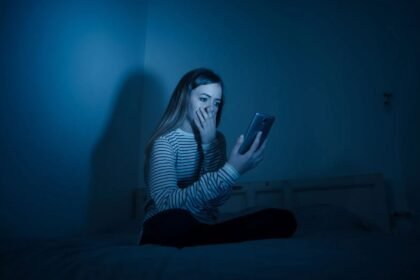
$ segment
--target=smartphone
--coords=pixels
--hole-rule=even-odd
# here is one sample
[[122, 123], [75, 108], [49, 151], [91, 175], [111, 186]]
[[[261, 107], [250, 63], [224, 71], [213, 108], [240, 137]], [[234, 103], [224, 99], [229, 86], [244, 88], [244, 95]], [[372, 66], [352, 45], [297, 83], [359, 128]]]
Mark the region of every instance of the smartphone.
[[260, 141], [258, 148], [263, 144], [274, 122], [275, 118], [274, 116], [268, 114], [257, 112], [254, 116], [244, 136], [244, 141], [239, 150], [239, 154], [243, 154], [247, 152], [251, 146], [258, 132], [263, 131], [261, 136]]

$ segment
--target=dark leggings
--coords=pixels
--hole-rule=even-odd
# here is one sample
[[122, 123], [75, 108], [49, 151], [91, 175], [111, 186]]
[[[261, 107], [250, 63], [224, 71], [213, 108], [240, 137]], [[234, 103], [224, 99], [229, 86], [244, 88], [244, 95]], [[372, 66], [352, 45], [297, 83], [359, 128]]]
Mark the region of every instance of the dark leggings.
[[284, 238], [291, 237], [296, 230], [297, 224], [295, 217], [291, 212], [285, 209], [272, 208], [269, 208], [245, 215], [212, 225], [201, 223], [194, 218], [187, 210], [179, 209], [175, 209], [167, 210], [157, 214], [144, 223], [143, 228], [143, 235], [138, 245], [153, 244], [165, 246], [171, 246], [179, 248], [190, 246], [240, 242], [252, 240], [279, 238]]

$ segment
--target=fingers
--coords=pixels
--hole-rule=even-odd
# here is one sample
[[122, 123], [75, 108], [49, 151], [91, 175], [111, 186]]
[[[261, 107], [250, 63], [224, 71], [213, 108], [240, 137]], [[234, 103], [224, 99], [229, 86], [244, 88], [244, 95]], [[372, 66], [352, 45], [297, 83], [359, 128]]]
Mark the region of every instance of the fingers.
[[206, 121], [208, 119], [208, 115], [206, 111], [201, 107], [197, 110], [200, 116], [201, 116], [203, 121]]
[[207, 110], [207, 108], [204, 108], [200, 107], [200, 111], [201, 111], [203, 115], [206, 120], [210, 118], [211, 118], [210, 114]]
[[203, 116], [205, 120], [211, 120], [211, 121], [215, 120], [215, 115], [213, 111], [214, 110], [210, 110], [210, 107], [202, 108], [200, 106], [200, 111], [201, 111]]
[[213, 106], [211, 105], [208, 106], [204, 108], [205, 116], [209, 118], [214, 118], [215, 116], [215, 110]]
[[203, 129], [204, 127], [205, 120], [204, 117], [199, 109], [198, 111], [197, 109], [196, 114], [198, 121], [199, 119], [200, 125]]
[[217, 114], [213, 107], [212, 106], [208, 106], [204, 108], [200, 108], [201, 112], [202, 112], [205, 119], [208, 120], [215, 121]]
[[215, 117], [211, 114], [213, 113], [208, 113], [204, 108], [200, 107], [196, 112], [197, 117], [199, 120], [203, 129], [209, 124], [212, 125], [215, 121]]
[[244, 140], [244, 136], [242, 135], [240, 135], [240, 136], [236, 142], [236, 143], [232, 151], [235, 154], [237, 154]]
[[260, 130], [257, 134], [257, 135], [254, 140], [248, 152], [247, 153], [253, 154], [257, 149], [260, 142], [260, 140], [262, 132]]
[[262, 160], [263, 160], [264, 156], [263, 154], [267, 143], [267, 138], [254, 154], [254, 158], [255, 158], [254, 162], [254, 166], [255, 166], [259, 165]]
[[255, 153], [258, 155], [262, 154], [264, 152], [267, 142], [268, 139], [266, 139], [263, 143], [258, 149]]

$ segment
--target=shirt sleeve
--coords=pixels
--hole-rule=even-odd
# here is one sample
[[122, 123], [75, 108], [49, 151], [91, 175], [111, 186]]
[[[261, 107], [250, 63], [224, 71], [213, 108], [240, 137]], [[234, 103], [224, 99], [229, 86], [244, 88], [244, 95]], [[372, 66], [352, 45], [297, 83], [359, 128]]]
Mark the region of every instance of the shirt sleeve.
[[186, 209], [195, 212], [206, 208], [210, 201], [216, 199], [222, 194], [228, 192], [232, 187], [235, 181], [239, 178], [239, 174], [229, 163], [225, 163], [222, 167], [217, 170], [203, 174], [198, 180], [189, 186], [180, 189], [177, 184], [176, 171], [176, 158], [174, 150], [172, 146], [166, 138], [160, 138], [155, 140], [150, 157], [149, 172], [149, 179], [150, 195], [158, 209], [163, 210], [177, 208]]

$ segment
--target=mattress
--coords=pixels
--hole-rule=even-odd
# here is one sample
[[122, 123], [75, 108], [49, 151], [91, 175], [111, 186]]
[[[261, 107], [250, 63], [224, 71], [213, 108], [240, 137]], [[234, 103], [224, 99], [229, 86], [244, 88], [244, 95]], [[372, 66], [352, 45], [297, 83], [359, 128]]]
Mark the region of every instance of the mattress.
[[123, 231], [115, 233], [59, 239], [9, 239], [0, 241], [0, 254], [1, 262], [0, 279], [163, 279], [354, 279], [420, 279], [420, 240], [417, 236], [401, 235], [364, 227], [359, 218], [344, 210], [329, 205], [296, 210], [299, 228], [294, 237], [287, 239], [269, 239], [225, 244], [190, 247], [180, 249], [154, 245], [138, 246], [138, 223], [134, 222]]

